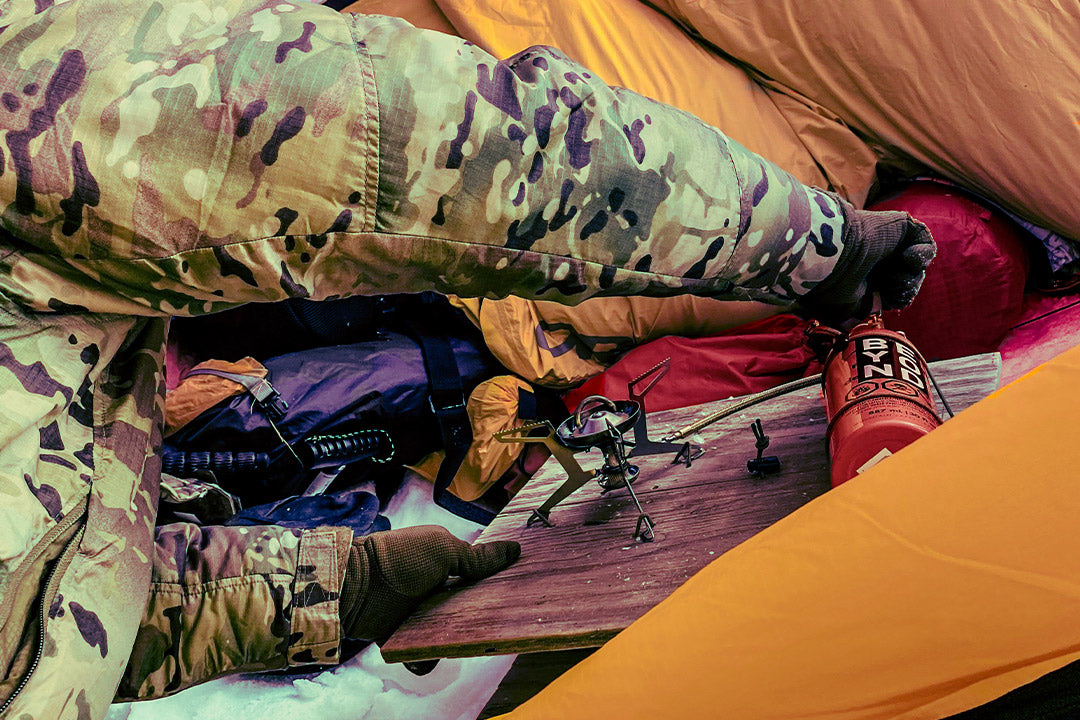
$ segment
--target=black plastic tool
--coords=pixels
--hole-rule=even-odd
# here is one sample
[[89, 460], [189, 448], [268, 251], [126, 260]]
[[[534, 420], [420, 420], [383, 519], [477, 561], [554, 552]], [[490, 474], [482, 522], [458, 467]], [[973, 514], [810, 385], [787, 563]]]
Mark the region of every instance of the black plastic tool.
[[751, 428], [754, 433], [756, 440], [755, 444], [757, 451], [757, 456], [747, 462], [747, 468], [752, 474], [761, 476], [781, 471], [782, 463], [777, 456], [763, 456], [763, 452], [770, 444], [769, 437], [764, 433], [761, 420], [757, 419], [751, 424]]

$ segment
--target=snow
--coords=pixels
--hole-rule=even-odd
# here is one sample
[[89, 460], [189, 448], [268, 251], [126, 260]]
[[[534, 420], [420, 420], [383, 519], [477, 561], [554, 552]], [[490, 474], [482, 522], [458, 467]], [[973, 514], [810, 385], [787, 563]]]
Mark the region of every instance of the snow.
[[[265, 716], [268, 711], [287, 717], [317, 718], [323, 720], [473, 720], [487, 703], [516, 657], [504, 656], [441, 660], [432, 672], [422, 676], [413, 675], [400, 664], [385, 664], [374, 644], [344, 664], [318, 673], [298, 675], [257, 674], [236, 675], [195, 686], [175, 695], [151, 701], [112, 705], [106, 720], [222, 720]], [[431, 499], [431, 483], [411, 475], [392, 499], [386, 512], [394, 528], [425, 524], [441, 524], [459, 537], [470, 542], [478, 536], [482, 527], [439, 508]]]

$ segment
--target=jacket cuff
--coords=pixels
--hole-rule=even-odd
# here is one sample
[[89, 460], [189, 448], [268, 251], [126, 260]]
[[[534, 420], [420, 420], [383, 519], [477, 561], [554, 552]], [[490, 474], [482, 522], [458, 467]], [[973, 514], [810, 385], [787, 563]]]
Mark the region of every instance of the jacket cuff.
[[343, 581], [352, 534], [351, 529], [325, 527], [302, 531], [300, 540], [298, 560], [293, 583], [293, 610], [287, 658], [288, 666], [312, 664], [335, 664], [339, 662], [341, 634], [339, 607], [339, 591]]

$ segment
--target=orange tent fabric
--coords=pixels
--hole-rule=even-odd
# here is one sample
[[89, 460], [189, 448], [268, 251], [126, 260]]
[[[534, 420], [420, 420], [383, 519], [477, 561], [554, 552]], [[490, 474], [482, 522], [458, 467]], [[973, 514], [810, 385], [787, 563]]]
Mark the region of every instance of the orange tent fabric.
[[654, 4], [699, 33], [706, 40], [755, 71], [754, 77], [774, 91], [812, 100], [840, 116], [882, 156], [893, 162], [920, 162], [968, 188], [979, 190], [1022, 216], [1074, 239], [1080, 239], [1080, 207], [1069, 190], [1080, 185], [1080, 42], [1080, 6], [1055, 0], [983, 0], [961, 3], [912, 0], [652, 0]]
[[857, 718], [940, 718], [977, 706], [1080, 657], [1080, 539], [1075, 531], [1080, 503], [1076, 485], [1080, 451], [1072, 432], [1080, 423], [1080, 408], [1064, 391], [1080, 386], [1079, 346], [966, 411], [870, 471], [823, 496], [713, 562], [636, 623], [507, 717], [516, 720], [536, 718], [701, 718], [853, 720]]

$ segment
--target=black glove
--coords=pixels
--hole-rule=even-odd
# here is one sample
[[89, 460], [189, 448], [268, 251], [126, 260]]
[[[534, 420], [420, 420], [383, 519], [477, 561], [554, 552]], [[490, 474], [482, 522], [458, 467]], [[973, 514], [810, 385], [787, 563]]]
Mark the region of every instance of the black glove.
[[936, 244], [926, 226], [905, 212], [856, 210], [850, 203], [838, 198], [844, 217], [843, 248], [834, 269], [825, 279], [800, 300], [800, 305], [813, 314], [834, 318], [847, 318], [868, 313], [871, 293], [880, 293], [883, 309], [900, 309], [910, 304], [921, 286], [928, 266], [936, 254]]
[[376, 533], [356, 540], [352, 544], [339, 603], [343, 634], [347, 638], [383, 642], [425, 597], [453, 575], [469, 581], [483, 579], [513, 564], [520, 555], [520, 544], [512, 541], [496, 541], [474, 545], [462, 542], [441, 526], [420, 526]]

